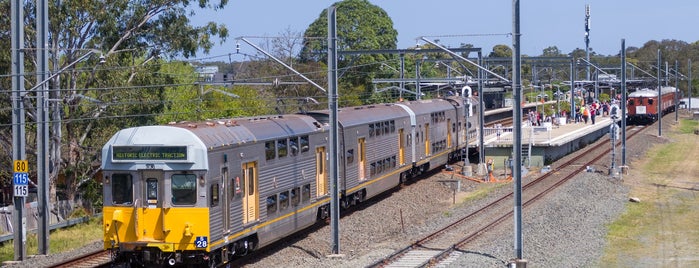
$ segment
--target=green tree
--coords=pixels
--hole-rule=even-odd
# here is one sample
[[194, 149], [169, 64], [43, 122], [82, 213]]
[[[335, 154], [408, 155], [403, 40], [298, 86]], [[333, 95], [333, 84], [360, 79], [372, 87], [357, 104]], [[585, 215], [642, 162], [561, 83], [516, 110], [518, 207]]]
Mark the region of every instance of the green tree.
[[[219, 37], [225, 40], [228, 34], [226, 27], [212, 22], [200, 27], [191, 26], [188, 16], [195, 2], [199, 8], [222, 9], [229, 1], [223, 0], [215, 4], [207, 0], [193, 2], [186, 0], [156, 1], [135, 1], [119, 0], [107, 2], [66, 0], [62, 1], [49, 1], [49, 66], [55, 72], [76, 61], [91, 49], [102, 50], [63, 72], [49, 83], [50, 88], [59, 90], [50, 90], [50, 99], [61, 100], [49, 103], [52, 107], [51, 147], [49, 152], [52, 169], [50, 176], [50, 199], [55, 200], [56, 188], [60, 187], [66, 198], [71, 202], [82, 183], [89, 181], [99, 169], [100, 146], [118, 129], [130, 126], [156, 123], [155, 116], [163, 110], [163, 86], [170, 83], [175, 79], [160, 71], [161, 57], [191, 57], [202, 49], [206, 54], [213, 45], [212, 38]], [[29, 44], [35, 44], [35, 13], [26, 13], [25, 36]], [[31, 76], [26, 76], [28, 89], [36, 85]], [[34, 1], [25, 2], [26, 10], [35, 10]], [[31, 102], [27, 108], [30, 119], [35, 112]], [[0, 34], [4, 33], [9, 24], [1, 23]], [[33, 53], [26, 53], [29, 62], [35, 62]], [[10, 51], [3, 41], [1, 51]], [[2, 10], [9, 1], [3, 1], [0, 5]], [[4, 129], [0, 134], [4, 141], [6, 133]], [[107, 63], [100, 65], [100, 55]], [[27, 66], [28, 74], [34, 67]], [[61, 184], [56, 183], [60, 173]], [[32, 142], [28, 137], [28, 145]]]
[[547, 57], [554, 57], [563, 56], [563, 55], [557, 47], [558, 46], [550, 46], [544, 49], [543, 48], [542, 56]]
[[584, 49], [576, 48], [567, 55], [574, 58], [585, 58], [586, 56], [585, 50]]
[[[0, 137], [0, 166], [5, 167], [11, 166], [12, 160], [12, 128], [10, 122], [12, 122], [11, 116], [12, 114], [10, 106], [11, 88], [11, 77], [0, 77], [0, 102], [6, 107], [0, 108]], [[0, 1], [0, 13], [7, 15], [0, 16], [0, 49], [0, 74], [11, 74], [11, 56], [10, 15], [10, 1]], [[12, 180], [10, 181], [12, 169], [7, 168], [0, 168], [0, 187], [11, 187]]]
[[[396, 49], [397, 32], [393, 27], [393, 22], [384, 10], [366, 0], [348, 0], [335, 3], [337, 18], [338, 50]], [[339, 57], [338, 66], [343, 74], [340, 79], [341, 89], [340, 99], [357, 96], [361, 99], [366, 99], [373, 88], [371, 81], [374, 73], [379, 71], [380, 63], [392, 59], [395, 55], [374, 54], [370, 55], [356, 55]], [[304, 45], [299, 56], [302, 62], [327, 62], [327, 9], [324, 9], [316, 20], [309, 25], [304, 34]], [[347, 92], [350, 90], [359, 90], [359, 92]], [[347, 100], [347, 104], [355, 102]]]
[[496, 45], [492, 48], [492, 52], [487, 56], [490, 57], [499, 57], [501, 58], [512, 57], [513, 53], [511, 48], [509, 46], [502, 44], [498, 44], [500, 45]]

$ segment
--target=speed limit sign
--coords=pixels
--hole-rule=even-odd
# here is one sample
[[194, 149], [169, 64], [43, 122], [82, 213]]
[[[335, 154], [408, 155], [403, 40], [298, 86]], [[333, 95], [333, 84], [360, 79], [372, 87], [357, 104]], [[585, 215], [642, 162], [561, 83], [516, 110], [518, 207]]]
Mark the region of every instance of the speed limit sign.
[[14, 171], [13, 176], [13, 180], [14, 196], [22, 197], [26, 197], [28, 193], [28, 184], [29, 180], [27, 160], [17, 160], [14, 161], [13, 170]]

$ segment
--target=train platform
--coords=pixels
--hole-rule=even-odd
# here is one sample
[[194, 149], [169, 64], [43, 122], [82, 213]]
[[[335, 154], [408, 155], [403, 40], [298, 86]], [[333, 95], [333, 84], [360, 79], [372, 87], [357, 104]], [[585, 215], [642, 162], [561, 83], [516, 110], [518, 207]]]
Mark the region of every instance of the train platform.
[[[587, 123], [581, 122], [563, 123], [545, 122], [540, 126], [532, 126], [523, 122], [522, 129], [522, 144], [532, 144], [536, 146], [559, 146], [572, 140], [603, 128], [607, 131], [612, 122], [611, 118], [607, 116], [597, 116], [594, 125], [589, 118]], [[512, 127], [502, 127], [500, 128], [484, 128], [484, 147], [511, 147], [513, 142]]]
[[[609, 129], [613, 121], [609, 116], [597, 116], [594, 125], [589, 118], [587, 123], [581, 122], [546, 122], [539, 126], [531, 126], [530, 124], [523, 122], [521, 140], [523, 159], [526, 159], [527, 165], [536, 166], [543, 166], [560, 158], [593, 142], [609, 132]], [[484, 128], [484, 145], [486, 157], [493, 159], [496, 166], [504, 166], [507, 159], [511, 157], [512, 153], [513, 138], [512, 127], [496, 127], [492, 128]]]

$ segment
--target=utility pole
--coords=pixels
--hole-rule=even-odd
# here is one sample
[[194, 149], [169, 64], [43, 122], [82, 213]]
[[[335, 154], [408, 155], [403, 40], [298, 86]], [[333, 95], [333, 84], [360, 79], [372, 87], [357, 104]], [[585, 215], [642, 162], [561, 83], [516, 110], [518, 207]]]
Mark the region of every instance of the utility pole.
[[659, 48], [657, 51], [657, 91], [658, 97], [657, 102], [657, 106], [658, 128], [658, 137], [662, 136], [662, 111], [661, 106], [662, 100], [661, 102], [662, 95], [661, 90], [662, 86], [661, 81], [662, 83], [661, 76], [661, 51]]
[[514, 246], [515, 256], [514, 265], [509, 267], [526, 267], [526, 262], [523, 258], [522, 223], [522, 183], [521, 138], [522, 124], [521, 99], [522, 91], [521, 74], [521, 56], [520, 33], [520, 7], [519, 0], [513, 0], [513, 29], [512, 33], [513, 55], [513, 68], [512, 87], [514, 95], [514, 99], [513, 118], [514, 122], [513, 135], [513, 154], [514, 159], [512, 167], [512, 171], [514, 182], [514, 207], [513, 211], [514, 219]]
[[[11, 5], [11, 24], [12, 74], [12, 128], [13, 138], [12, 142], [13, 148], [13, 170], [15, 174], [22, 172], [26, 173], [28, 169], [26, 166], [26, 158], [25, 113], [23, 99], [26, 93], [24, 86], [24, 80], [21, 76], [24, 72], [24, 1], [20, 0], [12, 0]], [[14, 260], [21, 261], [25, 259], [26, 255], [26, 222], [23, 211], [25, 204], [25, 200], [26, 192], [16, 190], [23, 185], [17, 183], [25, 181], [13, 178], [13, 187], [15, 191], [13, 200], [14, 204], [14, 209], [13, 213], [14, 225], [13, 231], [14, 235]], [[18, 163], [25, 162], [24, 168], [17, 168]]]
[[37, 99], [37, 173], [38, 215], [38, 230], [37, 234], [38, 244], [38, 253], [44, 255], [49, 255], [49, 226], [50, 222], [49, 195], [49, 183], [50, 179], [48, 151], [49, 153], [49, 129], [48, 125], [49, 119], [48, 98], [48, 82], [41, 82], [48, 79], [48, 72], [49, 68], [48, 63], [49, 48], [48, 39], [48, 0], [41, 0], [37, 2], [37, 34], [36, 32], [37, 42], [36, 47], [38, 48], [36, 52], [37, 60], [37, 73], [36, 80], [39, 87], [36, 91]]
[[332, 254], [340, 254], [339, 230], [340, 206], [339, 207], [340, 197], [339, 192], [338, 153], [339, 147], [337, 107], [338, 92], [337, 59], [337, 39], [336, 16], [336, 6], [331, 6], [327, 9], [328, 19], [328, 100], [330, 128], [329, 133], [329, 159], [328, 172], [331, 182], [331, 220], [332, 244]]

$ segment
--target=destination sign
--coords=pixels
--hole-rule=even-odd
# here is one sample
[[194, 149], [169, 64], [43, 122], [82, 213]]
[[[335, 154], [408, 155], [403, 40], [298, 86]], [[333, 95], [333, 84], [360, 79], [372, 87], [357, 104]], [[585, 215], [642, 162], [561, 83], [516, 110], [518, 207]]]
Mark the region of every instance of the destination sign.
[[112, 160], [133, 160], [187, 160], [187, 146], [112, 146]]

